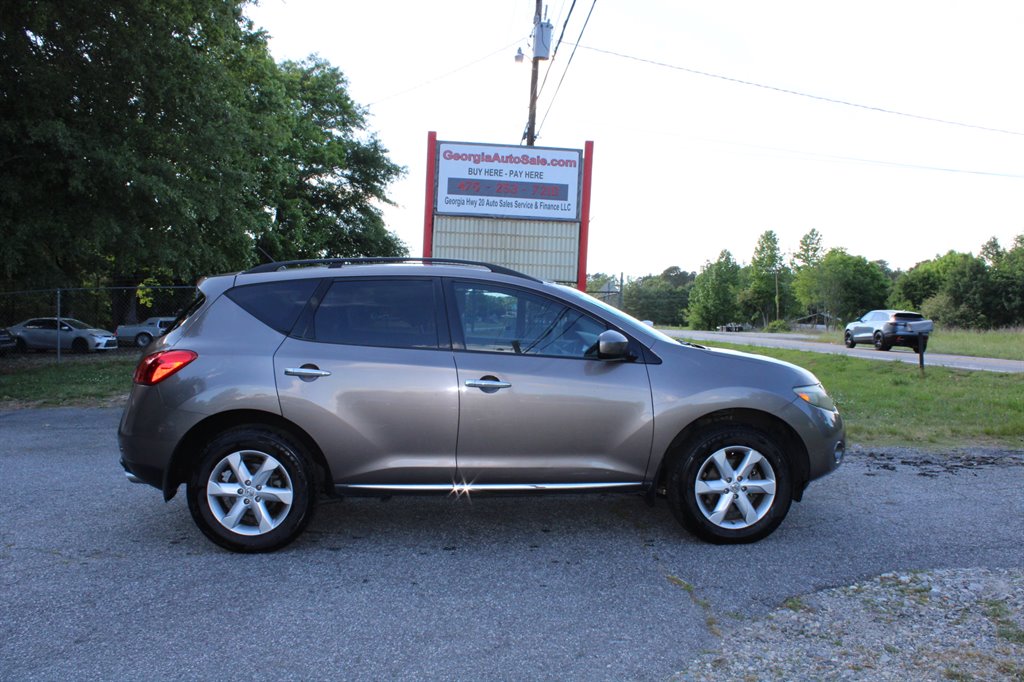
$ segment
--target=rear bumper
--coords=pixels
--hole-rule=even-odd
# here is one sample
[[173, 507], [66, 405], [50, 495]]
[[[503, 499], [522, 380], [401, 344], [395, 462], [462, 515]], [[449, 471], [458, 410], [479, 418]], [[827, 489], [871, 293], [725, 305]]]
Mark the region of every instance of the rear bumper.
[[898, 333], [887, 333], [883, 335], [883, 340], [886, 345], [893, 346], [899, 346], [916, 348], [920, 340], [924, 336], [915, 332], [900, 332]]

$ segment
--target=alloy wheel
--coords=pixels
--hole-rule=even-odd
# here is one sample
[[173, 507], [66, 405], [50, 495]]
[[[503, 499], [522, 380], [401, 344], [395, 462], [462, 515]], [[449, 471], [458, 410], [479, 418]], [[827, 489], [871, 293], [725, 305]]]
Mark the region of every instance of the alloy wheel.
[[711, 454], [700, 467], [694, 485], [695, 496], [698, 508], [708, 521], [720, 527], [730, 529], [743, 529], [753, 525], [765, 517], [773, 505], [776, 494], [776, 479], [775, 472], [768, 460], [760, 453], [751, 447], [738, 445], [724, 447]]
[[206, 487], [206, 497], [211, 513], [223, 527], [234, 533], [250, 536], [265, 534], [277, 528], [285, 519], [291, 510], [294, 491], [292, 481], [283, 465], [271, 455], [257, 450], [241, 450], [227, 455], [212, 468]]

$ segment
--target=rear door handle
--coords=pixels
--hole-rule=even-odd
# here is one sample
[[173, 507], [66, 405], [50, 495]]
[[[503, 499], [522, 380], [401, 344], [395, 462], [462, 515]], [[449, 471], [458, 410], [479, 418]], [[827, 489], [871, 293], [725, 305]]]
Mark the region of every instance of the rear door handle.
[[511, 387], [511, 383], [496, 379], [484, 378], [476, 380], [465, 380], [465, 386], [472, 388], [488, 389], [495, 390]]
[[304, 366], [297, 368], [286, 368], [284, 372], [286, 376], [293, 376], [305, 379], [313, 379], [332, 375], [330, 371], [322, 370], [313, 366]]

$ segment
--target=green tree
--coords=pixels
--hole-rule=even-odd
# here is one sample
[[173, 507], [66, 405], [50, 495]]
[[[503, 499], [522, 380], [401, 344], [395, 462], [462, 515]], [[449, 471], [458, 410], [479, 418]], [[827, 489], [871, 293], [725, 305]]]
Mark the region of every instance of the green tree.
[[921, 302], [921, 311], [936, 321], [951, 326], [970, 328], [985, 328], [991, 325], [990, 313], [992, 309], [993, 294], [988, 267], [983, 259], [968, 254], [951, 251], [941, 257], [919, 267], [928, 271], [937, 283], [934, 293]]
[[602, 273], [592, 273], [587, 275], [586, 292], [592, 294], [606, 292], [618, 289], [618, 278], [613, 275]]
[[278, 259], [405, 255], [407, 250], [394, 234], [387, 231], [378, 204], [388, 202], [384, 189], [404, 171], [391, 162], [376, 136], [366, 132], [365, 113], [347, 95], [347, 82], [341, 71], [320, 58], [313, 57], [301, 63], [287, 62], [280, 65], [278, 76], [283, 87], [285, 107], [278, 114], [281, 127], [286, 132], [277, 155], [289, 162], [271, 175], [266, 199], [273, 210], [272, 222], [256, 239], [260, 249]]
[[631, 280], [626, 283], [623, 292], [623, 309], [632, 316], [642, 320], [651, 320], [659, 324], [677, 326], [685, 325], [685, 310], [690, 296], [687, 284], [676, 285], [676, 281], [685, 281], [684, 272], [673, 266], [659, 275], [651, 275]]
[[740, 297], [741, 305], [751, 318], [759, 318], [762, 327], [767, 325], [770, 321], [780, 319], [790, 306], [792, 299], [792, 273], [786, 265], [780, 248], [778, 238], [774, 231], [768, 230], [760, 236], [749, 267], [746, 285]]
[[991, 319], [993, 324], [999, 326], [1024, 325], [1024, 233], [1016, 237], [1013, 246], [1002, 254], [998, 261], [993, 264], [990, 275], [992, 288], [991, 303]]
[[828, 252], [817, 267], [818, 271], [816, 285], [824, 310], [838, 321], [847, 321], [855, 319], [869, 309], [882, 307], [889, 292], [890, 282], [877, 264], [869, 262], [863, 257], [850, 255], [842, 249], [835, 248]]
[[889, 301], [890, 305], [894, 308], [903, 308], [918, 311], [925, 300], [938, 294], [945, 279], [943, 264], [937, 260], [929, 260], [918, 264], [898, 277], [893, 286]]
[[825, 252], [823, 246], [822, 235], [815, 229], [813, 228], [801, 238], [798, 248], [792, 259], [792, 270], [799, 271], [804, 268], [814, 266], [821, 262]]
[[[387, 184], [398, 172], [374, 137], [364, 131], [361, 115], [330, 116], [339, 99], [347, 100], [342, 76], [321, 61], [277, 67], [269, 55], [265, 37], [242, 16], [242, 0], [115, 0], [99, 3], [28, 0], [6, 4], [0, 14], [0, 203], [0, 288], [17, 288], [139, 282], [150, 276], [191, 281], [199, 274], [241, 268], [257, 260], [255, 241], [273, 233], [281, 206], [289, 218], [315, 228], [296, 235], [300, 254], [336, 254], [401, 251], [402, 246], [382, 227], [378, 207]], [[317, 125], [340, 127], [321, 130], [319, 139], [311, 130]]]
[[738, 318], [737, 291], [739, 284], [740, 268], [728, 250], [723, 250], [715, 262], [707, 262], [695, 279], [690, 294], [687, 313], [691, 327], [699, 329], [712, 329], [734, 321]]

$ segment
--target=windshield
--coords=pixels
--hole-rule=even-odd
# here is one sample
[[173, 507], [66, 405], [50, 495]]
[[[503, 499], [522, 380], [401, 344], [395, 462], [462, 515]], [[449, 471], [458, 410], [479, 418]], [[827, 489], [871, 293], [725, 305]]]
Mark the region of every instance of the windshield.
[[92, 328], [92, 327], [79, 320], [70, 318], [61, 318], [61, 322], [75, 329], [88, 329]]
[[590, 295], [568, 286], [557, 284], [560, 290], [571, 297], [588, 302], [599, 307], [616, 323], [627, 330], [642, 332], [655, 337], [659, 340], [679, 345], [679, 341], [669, 336], [649, 325], [643, 323], [624, 312]]

